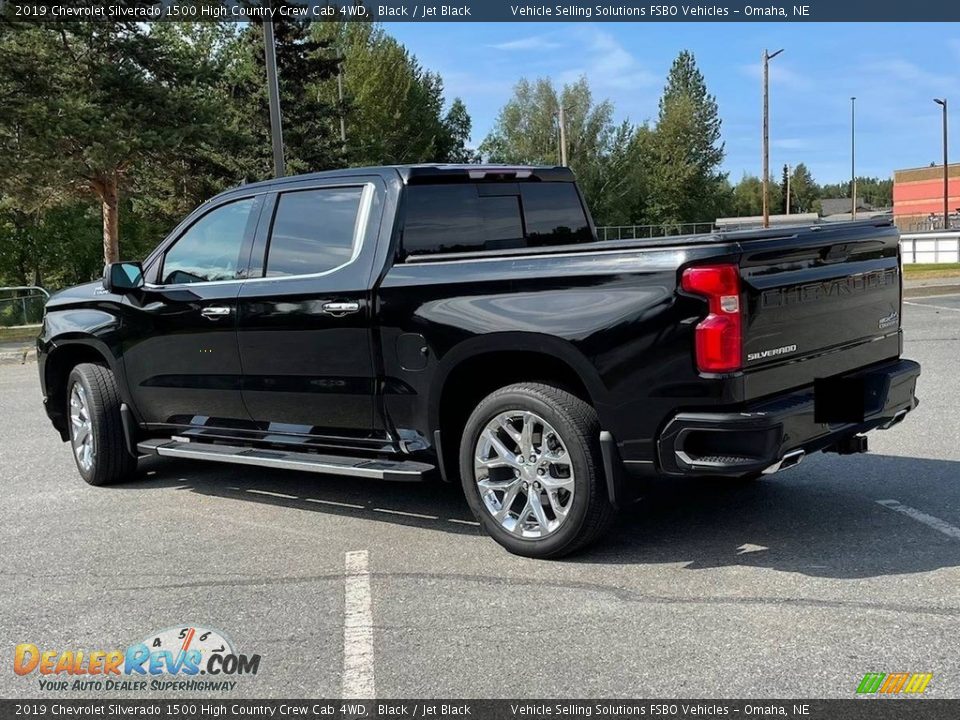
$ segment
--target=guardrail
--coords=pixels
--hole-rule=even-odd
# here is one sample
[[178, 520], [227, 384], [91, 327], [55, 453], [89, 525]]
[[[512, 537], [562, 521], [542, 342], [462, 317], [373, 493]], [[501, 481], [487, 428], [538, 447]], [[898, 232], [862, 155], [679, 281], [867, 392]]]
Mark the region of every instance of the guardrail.
[[901, 250], [904, 264], [925, 263], [960, 263], [960, 231], [939, 231], [901, 234]]
[[40, 323], [42, 319], [44, 306], [50, 295], [46, 290], [38, 286], [13, 286], [9, 287], [0, 287], [0, 327], [8, 327], [22, 325], [30, 325]]

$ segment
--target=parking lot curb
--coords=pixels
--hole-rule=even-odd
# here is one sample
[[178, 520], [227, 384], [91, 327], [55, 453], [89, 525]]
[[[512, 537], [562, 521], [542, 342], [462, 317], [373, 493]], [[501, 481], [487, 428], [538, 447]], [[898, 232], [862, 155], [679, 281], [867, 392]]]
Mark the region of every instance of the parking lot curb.
[[911, 298], [924, 297], [938, 295], [955, 294], [960, 293], [960, 277], [956, 283], [945, 282], [942, 284], [928, 285], [904, 286], [903, 298]]
[[0, 352], [0, 365], [20, 364], [24, 364], [29, 361], [34, 363], [37, 358], [36, 348], [25, 347], [24, 348], [15, 350], [9, 350]]

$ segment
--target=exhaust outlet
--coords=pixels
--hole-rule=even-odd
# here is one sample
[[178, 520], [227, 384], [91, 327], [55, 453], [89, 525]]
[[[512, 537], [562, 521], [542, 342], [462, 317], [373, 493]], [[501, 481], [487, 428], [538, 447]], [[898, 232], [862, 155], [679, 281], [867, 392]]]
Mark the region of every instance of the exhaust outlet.
[[787, 453], [777, 462], [771, 465], [761, 472], [765, 475], [770, 475], [790, 468], [800, 464], [805, 455], [805, 451], [801, 449], [797, 449]]
[[880, 429], [886, 430], [900, 423], [906, 418], [908, 411], [907, 409], [903, 409], [898, 411], [890, 421], [880, 426]]

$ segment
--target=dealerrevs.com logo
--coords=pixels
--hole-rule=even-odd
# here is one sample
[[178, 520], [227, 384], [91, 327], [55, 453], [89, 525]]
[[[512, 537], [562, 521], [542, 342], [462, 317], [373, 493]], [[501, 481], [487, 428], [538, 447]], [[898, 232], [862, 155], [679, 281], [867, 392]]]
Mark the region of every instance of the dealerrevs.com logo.
[[229, 640], [219, 631], [198, 626], [185, 625], [166, 629], [149, 635], [142, 641], [121, 650], [112, 649], [74, 650], [43, 649], [32, 643], [21, 643], [15, 647], [13, 668], [16, 675], [37, 677], [40, 690], [45, 691], [231, 691], [237, 684], [236, 676], [256, 675], [260, 668], [261, 655], [237, 653]]

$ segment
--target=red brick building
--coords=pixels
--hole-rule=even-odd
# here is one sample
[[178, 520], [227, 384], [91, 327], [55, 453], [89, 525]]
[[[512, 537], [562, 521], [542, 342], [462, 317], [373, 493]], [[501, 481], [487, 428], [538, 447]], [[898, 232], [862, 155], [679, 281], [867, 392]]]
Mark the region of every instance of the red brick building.
[[[900, 170], [894, 172], [893, 203], [894, 222], [903, 231], [942, 228], [943, 202], [943, 165]], [[955, 226], [957, 213], [960, 208], [960, 164], [949, 164], [949, 182], [948, 205]]]

